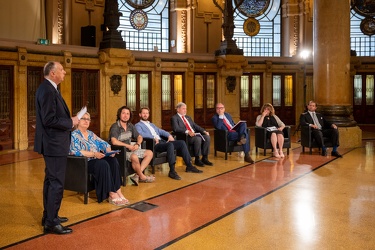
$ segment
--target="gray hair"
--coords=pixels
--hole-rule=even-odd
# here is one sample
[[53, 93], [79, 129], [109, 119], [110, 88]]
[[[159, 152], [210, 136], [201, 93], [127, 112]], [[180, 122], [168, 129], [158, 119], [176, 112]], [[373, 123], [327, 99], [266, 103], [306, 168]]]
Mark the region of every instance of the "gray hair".
[[46, 63], [44, 67], [43, 72], [44, 76], [48, 76], [50, 73], [55, 67], [55, 63], [54, 61], [50, 61]]
[[178, 109], [184, 106], [188, 106], [184, 103], [182, 102], [180, 102], [176, 105], [176, 109]]

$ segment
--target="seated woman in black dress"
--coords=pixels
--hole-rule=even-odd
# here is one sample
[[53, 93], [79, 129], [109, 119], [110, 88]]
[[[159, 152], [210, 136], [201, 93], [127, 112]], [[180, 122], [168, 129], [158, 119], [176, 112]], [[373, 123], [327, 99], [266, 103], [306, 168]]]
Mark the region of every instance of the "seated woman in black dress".
[[[284, 157], [283, 150], [284, 138], [283, 129], [285, 128], [285, 124], [280, 120], [278, 116], [275, 115], [275, 111], [273, 106], [269, 103], [265, 103], [261, 109], [261, 115], [258, 115], [257, 119], [256, 120], [256, 126], [261, 127], [270, 128], [268, 129], [273, 131], [267, 131], [267, 135], [271, 142], [273, 148], [274, 156], [278, 158], [283, 157]], [[278, 151], [277, 146], [279, 146], [279, 150]], [[271, 129], [273, 128], [274, 130]]]
[[77, 129], [72, 132], [71, 137], [70, 155], [83, 156], [88, 157], [88, 169], [89, 173], [93, 174], [95, 181], [95, 186], [98, 203], [100, 203], [107, 198], [109, 203], [119, 206], [123, 206], [129, 203], [129, 202], [124, 196], [121, 191], [121, 184], [120, 167], [118, 162], [114, 155], [114, 154], [106, 157], [103, 152], [111, 152], [111, 148], [110, 144], [98, 137], [98, 136], [88, 129], [91, 120], [89, 113], [85, 113], [78, 123]]

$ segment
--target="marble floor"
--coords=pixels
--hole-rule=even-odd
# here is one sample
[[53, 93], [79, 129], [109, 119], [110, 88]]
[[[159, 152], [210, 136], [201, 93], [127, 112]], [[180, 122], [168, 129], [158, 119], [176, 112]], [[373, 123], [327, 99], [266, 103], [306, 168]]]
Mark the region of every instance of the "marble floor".
[[205, 249], [375, 249], [375, 173], [374, 154], [375, 130], [371, 127], [363, 130], [363, 146], [356, 148], [339, 148], [343, 158], [327, 157], [320, 156], [315, 149], [312, 155], [303, 152], [298, 141], [298, 132], [292, 139], [292, 148], [289, 155], [282, 159], [273, 158], [269, 149], [266, 156], [256, 153], [253, 147], [251, 154], [256, 163], [251, 165], [246, 164], [238, 153], [234, 153], [224, 160], [224, 154], [219, 152], [215, 158], [212, 149], [210, 159], [215, 166], [202, 168], [203, 174], [185, 173], [182, 161], [178, 159], [176, 170], [183, 179], [178, 182], [167, 177], [169, 169], [165, 164], [158, 167], [156, 173], [156, 183], [141, 183], [138, 187], [129, 184], [121, 189], [131, 203], [128, 207], [117, 207], [106, 202], [98, 204], [95, 198], [95, 192], [91, 192], [88, 205], [83, 204], [83, 195], [65, 190], [60, 215], [69, 217], [69, 222], [63, 224], [72, 228], [74, 232], [68, 235], [44, 235], [40, 224], [42, 209], [42, 183], [44, 176], [44, 160], [31, 151], [1, 153], [0, 159], [0, 248], [5, 249]]

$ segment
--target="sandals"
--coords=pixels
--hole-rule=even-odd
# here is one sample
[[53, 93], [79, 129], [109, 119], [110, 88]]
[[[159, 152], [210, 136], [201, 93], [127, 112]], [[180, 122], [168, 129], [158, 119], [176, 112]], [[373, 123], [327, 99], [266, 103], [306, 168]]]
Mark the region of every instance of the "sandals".
[[109, 203], [117, 206], [124, 206], [128, 204], [129, 202], [128, 200], [126, 204], [126, 201], [121, 198], [115, 198], [113, 199], [109, 197], [108, 200]]
[[131, 175], [130, 179], [132, 183], [136, 186], [138, 186], [138, 184], [139, 180], [140, 180], [138, 175], [136, 174], [132, 176]]
[[139, 182], [146, 183], [151, 183], [155, 181], [155, 177], [153, 176], [146, 176], [146, 179], [142, 180], [143, 179], [139, 179]]

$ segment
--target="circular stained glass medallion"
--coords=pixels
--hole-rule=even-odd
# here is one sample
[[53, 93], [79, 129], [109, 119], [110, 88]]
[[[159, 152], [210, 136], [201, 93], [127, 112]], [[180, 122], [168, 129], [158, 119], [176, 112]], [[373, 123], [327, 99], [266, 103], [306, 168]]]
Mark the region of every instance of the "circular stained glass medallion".
[[375, 1], [373, 0], [351, 0], [351, 3], [353, 8], [355, 12], [363, 16], [368, 17], [375, 17]]
[[249, 36], [255, 36], [259, 33], [260, 29], [260, 26], [259, 21], [254, 18], [248, 18], [244, 23], [243, 28], [244, 32]]
[[365, 18], [365, 19], [361, 21], [360, 28], [363, 34], [368, 35], [370, 36], [375, 35], [375, 19], [373, 18]]
[[130, 22], [133, 28], [137, 30], [142, 30], [146, 28], [148, 23], [148, 18], [147, 14], [143, 11], [138, 9], [134, 10], [133, 10], [130, 15]]
[[140, 9], [146, 8], [153, 4], [156, 1], [154, 0], [126, 0], [126, 4], [127, 3], [131, 6], [135, 8]]
[[[261, 15], [268, 9], [270, 2], [270, 0], [244, 0], [242, 4], [238, 7], [239, 12], [244, 15], [248, 17], [257, 17]], [[236, 5], [241, 1], [239, 0], [235, 0]]]

